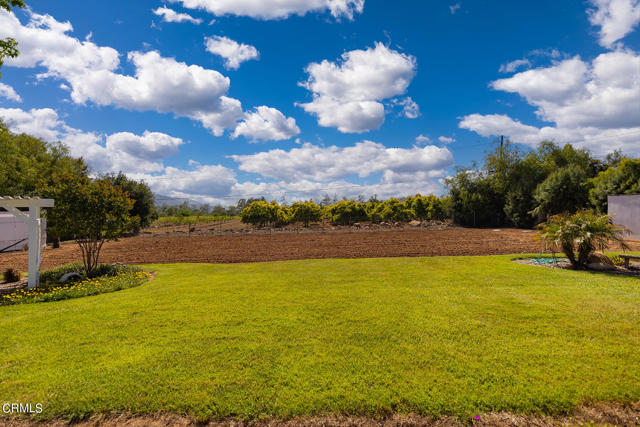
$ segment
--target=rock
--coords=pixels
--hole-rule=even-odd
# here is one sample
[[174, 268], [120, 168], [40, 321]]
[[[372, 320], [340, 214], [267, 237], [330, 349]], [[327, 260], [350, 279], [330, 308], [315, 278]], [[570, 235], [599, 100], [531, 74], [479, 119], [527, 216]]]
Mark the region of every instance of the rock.
[[352, 225], [357, 228], [358, 228], [362, 225], [361, 224], [357, 222]]
[[421, 222], [417, 220], [414, 220], [408, 223], [410, 224], [408, 225], [412, 226], [417, 227], [421, 225]]
[[587, 268], [593, 270], [601, 271], [605, 271], [616, 270], [616, 267], [610, 259], [604, 254], [595, 252], [591, 253], [587, 259]]
[[613, 266], [615, 267], [613, 263], [609, 257], [602, 253], [594, 252], [588, 256], [587, 261], [588, 264], [602, 264], [606, 265]]
[[73, 272], [69, 273], [67, 273], [63, 275], [60, 279], [60, 283], [67, 283], [79, 281], [83, 280], [83, 278], [80, 274]]

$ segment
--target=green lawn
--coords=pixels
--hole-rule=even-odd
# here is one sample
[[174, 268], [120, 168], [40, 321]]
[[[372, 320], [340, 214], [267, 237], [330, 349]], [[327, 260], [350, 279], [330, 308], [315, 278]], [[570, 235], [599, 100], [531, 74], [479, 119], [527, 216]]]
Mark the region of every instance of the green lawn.
[[233, 416], [244, 417], [310, 415], [328, 413], [377, 415], [394, 411], [467, 416], [491, 410], [558, 413], [588, 401], [640, 402], [640, 280], [516, 264], [507, 257], [442, 257], [351, 260], [320, 260], [231, 265], [156, 265], [147, 268], [157, 272], [156, 279], [139, 287], [108, 294], [60, 302], [0, 307], [0, 402], [44, 403], [43, 417], [77, 417], [100, 412], [177, 412], [205, 419]]

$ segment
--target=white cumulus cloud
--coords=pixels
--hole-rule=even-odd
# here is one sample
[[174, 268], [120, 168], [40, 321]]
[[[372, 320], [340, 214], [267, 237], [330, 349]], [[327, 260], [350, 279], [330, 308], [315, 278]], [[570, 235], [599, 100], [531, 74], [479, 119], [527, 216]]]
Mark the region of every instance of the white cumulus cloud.
[[444, 169], [452, 165], [453, 157], [448, 149], [433, 146], [405, 148], [389, 148], [377, 142], [364, 141], [348, 147], [322, 147], [308, 143], [288, 151], [277, 149], [250, 155], [237, 155], [231, 156], [239, 165], [240, 170], [290, 182], [302, 180], [327, 181], [345, 178], [356, 175], [362, 178], [367, 177], [374, 173], [389, 171], [397, 173], [414, 173], [427, 171], [439, 176]]
[[519, 59], [507, 63], [502, 65], [499, 70], [502, 73], [511, 73], [516, 71], [521, 68], [527, 68], [532, 66], [531, 62], [527, 59]]
[[276, 141], [289, 139], [301, 133], [296, 123], [295, 119], [286, 117], [277, 109], [265, 106], [260, 106], [255, 109], [255, 111], [246, 113], [245, 118], [237, 127], [233, 135], [234, 138], [242, 135], [254, 141], [267, 141], [271, 140]]
[[95, 132], [86, 132], [69, 126], [61, 119], [55, 110], [48, 108], [27, 110], [15, 109], [0, 109], [0, 119], [6, 123], [10, 131], [17, 133], [25, 133], [42, 139], [49, 142], [60, 141], [69, 147], [71, 155], [83, 158], [94, 172], [116, 172], [120, 171], [137, 173], [161, 172], [164, 168], [161, 161], [165, 158], [177, 154], [178, 147], [184, 143], [182, 139], [173, 137], [162, 133], [145, 131], [141, 136], [128, 132], [121, 132], [106, 136]]
[[163, 6], [164, 7], [159, 7], [152, 12], [156, 15], [161, 16], [164, 22], [175, 23], [190, 22], [198, 25], [202, 23], [202, 19], [192, 17], [191, 15], [184, 13], [179, 13], [167, 7]]
[[640, 21], [640, 0], [590, 0], [594, 8], [589, 9], [589, 19], [592, 25], [600, 26], [600, 36], [599, 41], [602, 46], [609, 48], [614, 47], [615, 43], [634, 30]]
[[9, 58], [5, 65], [26, 68], [41, 66], [47, 70], [37, 77], [42, 78], [50, 77], [64, 80], [70, 91], [71, 101], [83, 105], [90, 101], [97, 105], [109, 105], [134, 111], [153, 111], [161, 113], [171, 113], [179, 117], [186, 117], [199, 122], [216, 136], [220, 136], [227, 130], [235, 130], [237, 123], [245, 117], [240, 100], [227, 96], [231, 81], [217, 71], [163, 57], [158, 51], [140, 52], [128, 52], [127, 59], [133, 64], [135, 71], [132, 76], [116, 72], [120, 66], [120, 53], [111, 47], [100, 47], [88, 39], [81, 41], [67, 34], [74, 30], [70, 22], [60, 22], [48, 15], [29, 13], [29, 23], [23, 26], [14, 14], [0, 9], [0, 37], [13, 37], [20, 43], [21, 54], [16, 58]]
[[0, 84], [0, 97], [13, 101], [18, 102], [22, 102], [22, 98], [20, 96], [14, 89], [14, 88], [8, 85], [1, 83]]
[[169, 0], [173, 2], [180, 2], [185, 8], [201, 9], [218, 16], [229, 15], [245, 16], [253, 18], [266, 20], [275, 19], [283, 19], [293, 15], [304, 15], [310, 12], [323, 12], [328, 11], [336, 18], [353, 19], [354, 15], [363, 11], [365, 0]]
[[445, 144], [449, 144], [454, 142], [456, 141], [455, 139], [450, 137], [441, 136], [437, 139], [441, 142]]
[[535, 106], [537, 117], [551, 124], [540, 128], [524, 124], [505, 115], [491, 114], [487, 115], [473, 114], [464, 117], [458, 126], [476, 132], [483, 136], [506, 135], [516, 142], [534, 145], [543, 140], [554, 140], [561, 143], [571, 143], [602, 154], [618, 149], [630, 154], [640, 154], [640, 59], [640, 55], [631, 51], [615, 51], [599, 55], [589, 64], [576, 57], [559, 62], [550, 67], [531, 70], [517, 74], [510, 78], [495, 81], [491, 85], [496, 89], [520, 94], [530, 105]]
[[220, 56], [225, 59], [225, 67], [229, 69], [238, 69], [243, 62], [260, 58], [259, 57], [259, 52], [255, 47], [247, 44], [239, 43], [229, 38], [221, 36], [213, 36], [205, 39], [206, 50], [211, 53]]
[[[325, 127], [335, 127], [344, 133], [359, 133], [378, 128], [383, 124], [385, 117], [385, 109], [381, 101], [404, 94], [416, 74], [417, 63], [415, 57], [392, 50], [381, 43], [376, 43], [375, 47], [364, 50], [356, 50], [345, 52], [337, 63], [325, 60], [320, 63], [312, 63], [305, 69], [309, 75], [308, 80], [299, 84], [313, 93], [313, 100], [309, 103], [298, 104], [306, 111], [317, 115], [319, 125]], [[416, 114], [417, 105], [409, 104], [409, 115]]]

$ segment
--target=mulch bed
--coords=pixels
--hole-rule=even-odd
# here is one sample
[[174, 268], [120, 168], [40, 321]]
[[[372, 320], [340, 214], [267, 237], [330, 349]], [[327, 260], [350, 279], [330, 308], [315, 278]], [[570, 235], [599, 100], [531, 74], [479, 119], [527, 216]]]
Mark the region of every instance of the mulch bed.
[[[535, 258], [518, 258], [513, 260], [514, 262], [541, 267], [554, 268], [569, 270], [574, 270], [573, 267], [569, 261], [565, 259], [560, 259], [554, 263], [540, 263], [535, 261]], [[632, 265], [628, 268], [618, 267], [614, 270], [607, 271], [595, 270], [582, 270], [586, 272], [619, 276], [628, 276], [640, 278], [640, 267]]]
[[28, 281], [29, 280], [25, 279], [17, 282], [8, 283], [4, 282], [0, 282], [0, 295], [10, 294], [11, 293], [17, 290], [27, 287]]

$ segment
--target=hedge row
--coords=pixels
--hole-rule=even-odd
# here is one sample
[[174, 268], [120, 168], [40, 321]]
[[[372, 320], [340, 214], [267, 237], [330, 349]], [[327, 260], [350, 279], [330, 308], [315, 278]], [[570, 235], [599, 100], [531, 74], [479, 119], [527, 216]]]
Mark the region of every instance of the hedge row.
[[307, 228], [310, 223], [326, 219], [334, 225], [351, 225], [357, 222], [368, 221], [379, 223], [384, 221], [399, 222], [408, 222], [414, 220], [442, 220], [450, 218], [451, 203], [449, 198], [438, 198], [432, 195], [425, 196], [417, 195], [401, 200], [394, 198], [384, 201], [372, 199], [367, 202], [359, 202], [352, 200], [343, 200], [323, 207], [312, 201], [298, 202], [288, 206], [280, 205], [276, 202], [254, 201], [244, 208], [241, 214], [242, 222], [258, 226], [282, 226], [292, 223], [303, 223]]

